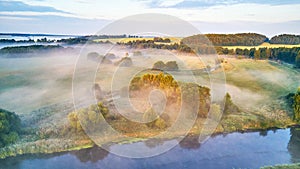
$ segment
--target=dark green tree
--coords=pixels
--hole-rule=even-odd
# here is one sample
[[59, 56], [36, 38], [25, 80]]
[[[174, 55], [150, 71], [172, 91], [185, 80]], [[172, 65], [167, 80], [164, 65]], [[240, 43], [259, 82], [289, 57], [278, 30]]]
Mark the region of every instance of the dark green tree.
[[2, 147], [15, 142], [18, 138], [21, 131], [21, 122], [19, 118], [15, 113], [7, 111], [3, 109], [0, 109], [0, 147]]
[[297, 120], [295, 121], [300, 122], [300, 87], [299, 87], [297, 92], [294, 97], [294, 106], [293, 104], [294, 112], [294, 120]]
[[299, 52], [295, 59], [295, 64], [297, 68], [300, 68], [300, 52]]

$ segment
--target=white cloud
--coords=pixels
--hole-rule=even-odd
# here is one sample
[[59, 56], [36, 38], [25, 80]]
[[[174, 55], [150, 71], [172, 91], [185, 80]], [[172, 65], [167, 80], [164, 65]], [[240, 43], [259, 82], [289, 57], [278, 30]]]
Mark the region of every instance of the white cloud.
[[183, 0], [166, 0], [162, 1], [159, 5], [162, 7], [168, 7], [173, 6], [179, 3], [185, 1]]
[[17, 12], [13, 11], [15, 12], [0, 12], [0, 15], [9, 15], [10, 17], [15, 16], [51, 16], [49, 15], [54, 16], [71, 17], [86, 19], [89, 19], [87, 18], [86, 18], [78, 16], [71, 14], [62, 13], [58, 12], [23, 12], [21, 11]]
[[[140, 1], [134, 0], [124, 0], [120, 1], [116, 0], [105, 1], [79, 0], [71, 2], [70, 1], [52, 0], [34, 1], [36, 0], [23, 0], [27, 3], [33, 5], [37, 5], [50, 6], [56, 9], [72, 13], [77, 17], [95, 19], [103, 19], [116, 20], [131, 15], [145, 13], [160, 13], [173, 15], [189, 21], [221, 22], [234, 21], [251, 21], [271, 23], [280, 22], [285, 22], [299, 19], [300, 17], [299, 8], [300, 10], [300, 4], [271, 5], [265, 4], [238, 3], [234, 5], [216, 5], [209, 7], [202, 8], [198, 7], [190, 8], [171, 8], [170, 6], [182, 2], [182, 0], [174, 0], [158, 1], [160, 7], [155, 8], [147, 6], [144, 4], [151, 2], [147, 0]], [[216, 0], [202, 0], [200, 1], [212, 3], [216, 2]], [[230, 0], [230, 3], [237, 1], [235, 0]]]
[[27, 18], [23, 17], [9, 16], [0, 16], [0, 20], [10, 20], [8, 21], [15, 20], [25, 20], [23, 21], [35, 20], [33, 18], [29, 18], [25, 17]]

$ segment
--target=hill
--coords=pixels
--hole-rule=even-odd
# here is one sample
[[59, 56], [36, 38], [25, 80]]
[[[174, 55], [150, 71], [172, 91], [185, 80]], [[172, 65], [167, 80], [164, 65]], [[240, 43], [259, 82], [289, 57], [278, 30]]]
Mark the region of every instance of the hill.
[[283, 44], [296, 45], [300, 44], [300, 35], [295, 35], [285, 34], [281, 34], [283, 35], [279, 35], [271, 38], [270, 43], [273, 44]]

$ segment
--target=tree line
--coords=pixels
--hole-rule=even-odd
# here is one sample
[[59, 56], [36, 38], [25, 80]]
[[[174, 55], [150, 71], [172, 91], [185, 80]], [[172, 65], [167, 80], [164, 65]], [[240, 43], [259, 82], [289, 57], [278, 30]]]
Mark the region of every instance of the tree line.
[[287, 63], [294, 64], [297, 66], [295, 67], [300, 67], [300, 56], [299, 51], [300, 53], [300, 49], [299, 47], [289, 48], [282, 47], [280, 48], [260, 48], [258, 49], [254, 48], [248, 49], [244, 49], [236, 48], [235, 50], [231, 49], [231, 50], [227, 48], [223, 48], [219, 47], [220, 48], [216, 48], [217, 53], [223, 55], [235, 55], [246, 56], [250, 58], [257, 59], [267, 59], [278, 60], [283, 61]]
[[294, 35], [286, 34], [282, 34], [284, 35], [280, 35], [272, 37], [270, 41], [271, 44], [286, 44], [295, 45], [300, 44], [300, 35]]
[[270, 40], [264, 35], [262, 35], [254, 33], [241, 33], [239, 34], [203, 34], [195, 35], [182, 39], [182, 42], [185, 44], [201, 46], [201, 45], [220, 46], [256, 46], [262, 44], [263, 42], [267, 42]]
[[172, 43], [165, 43], [169, 40], [158, 40], [161, 41], [165, 42], [163, 43], [154, 43], [159, 41], [152, 40], [148, 40], [142, 39], [144, 40], [136, 40], [125, 42], [117, 42], [118, 45], [123, 45], [127, 46], [131, 48], [137, 48], [141, 49], [152, 48], [159, 49], [174, 50], [178, 50], [178, 51], [190, 53], [193, 52], [191, 48], [186, 45], [185, 45], [182, 43], [176, 43], [170, 44]]

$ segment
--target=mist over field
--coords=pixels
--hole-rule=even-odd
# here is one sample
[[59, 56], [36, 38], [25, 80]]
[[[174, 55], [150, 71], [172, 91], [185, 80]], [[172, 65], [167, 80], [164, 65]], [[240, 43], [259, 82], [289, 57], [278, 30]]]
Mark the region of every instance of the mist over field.
[[[6, 152], [16, 155], [24, 152], [37, 153], [47, 153], [65, 151], [85, 147], [101, 146], [112, 154], [128, 155], [132, 157], [147, 156], [163, 151], [178, 144], [183, 148], [205, 146], [205, 142], [214, 139], [215, 135], [240, 131], [248, 131], [265, 130], [271, 128], [285, 128], [297, 124], [293, 120], [294, 114], [289, 102], [300, 84], [300, 75], [297, 69], [289, 64], [269, 59], [256, 59], [246, 55], [238, 55], [222, 48], [200, 47], [195, 46], [198, 52], [193, 52], [183, 44], [179, 45], [169, 39], [157, 38], [157, 42], [148, 37], [148, 41], [139, 38], [137, 44], [131, 40], [114, 39], [114, 44], [97, 40], [83, 44], [37, 45], [5, 48], [0, 50], [0, 108], [14, 112], [20, 117], [21, 124], [26, 132], [17, 144], [9, 144], [9, 151], [5, 149], [0, 149], [0, 155], [4, 154], [3, 158], [7, 157]], [[124, 150], [121, 143], [125, 146], [132, 145], [143, 148], [141, 152], [133, 152], [129, 149]], [[147, 147], [149, 141], [154, 141], [155, 148], [150, 151]], [[165, 144], [170, 138], [172, 143]], [[258, 49], [256, 53], [264, 50]], [[122, 146], [114, 149], [115, 146]], [[247, 53], [246, 49], [242, 51]]]

